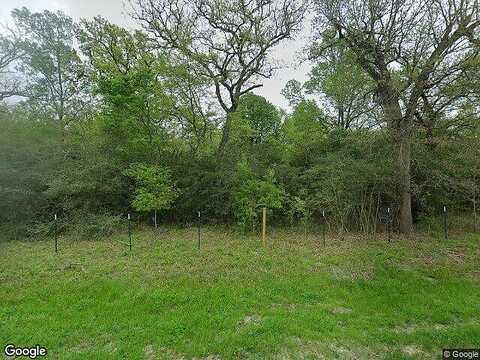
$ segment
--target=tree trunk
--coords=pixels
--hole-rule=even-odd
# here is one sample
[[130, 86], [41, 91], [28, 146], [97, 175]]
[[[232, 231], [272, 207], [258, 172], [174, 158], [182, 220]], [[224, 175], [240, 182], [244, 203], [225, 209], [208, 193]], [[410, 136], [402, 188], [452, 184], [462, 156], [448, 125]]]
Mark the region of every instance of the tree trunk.
[[226, 114], [226, 118], [225, 123], [222, 130], [222, 137], [218, 149], [219, 153], [223, 153], [229, 140], [230, 134], [231, 123], [231, 119], [232, 113], [229, 112]]
[[409, 236], [413, 231], [413, 224], [411, 206], [411, 141], [408, 129], [401, 129], [397, 132], [399, 136], [396, 143], [397, 149], [397, 158], [398, 174], [400, 189], [400, 203], [399, 226], [400, 232]]
[[394, 144], [396, 149], [397, 176], [399, 183], [400, 200], [399, 229], [402, 234], [410, 235], [413, 231], [413, 224], [411, 206], [411, 131], [409, 119], [403, 119], [398, 97], [394, 95], [394, 91], [390, 91], [384, 88], [380, 96], [382, 100], [382, 106], [385, 119], [392, 132]]
[[344, 108], [343, 104], [340, 104], [338, 107], [337, 125], [343, 129], [345, 129], [345, 125]]

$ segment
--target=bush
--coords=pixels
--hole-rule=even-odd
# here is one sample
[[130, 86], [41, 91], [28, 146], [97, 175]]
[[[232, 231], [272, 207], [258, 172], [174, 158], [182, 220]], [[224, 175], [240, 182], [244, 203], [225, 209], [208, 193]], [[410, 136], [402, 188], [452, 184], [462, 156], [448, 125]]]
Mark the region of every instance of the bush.
[[66, 232], [67, 228], [66, 224], [63, 219], [56, 220], [58, 221], [53, 220], [48, 222], [39, 222], [35, 223], [28, 227], [27, 234], [28, 238], [38, 239], [42, 239], [50, 237], [57, 236]]
[[269, 171], [266, 177], [263, 179], [252, 178], [245, 181], [243, 183], [233, 194], [234, 202], [234, 215], [240, 228], [244, 232], [254, 228], [257, 223], [257, 212], [259, 206], [265, 206], [269, 209], [282, 209], [285, 197], [285, 193], [283, 189], [275, 184], [275, 181], [273, 171]]
[[28, 225], [23, 223], [22, 224], [16, 223], [7, 223], [9, 222], [0, 225], [0, 242], [5, 241], [22, 239], [26, 236], [29, 229]]
[[101, 215], [91, 214], [76, 217], [77, 221], [69, 230], [73, 231], [79, 238], [84, 239], [89, 239], [96, 240], [113, 234], [117, 230], [121, 228], [122, 220], [119, 216], [113, 216], [105, 214]]

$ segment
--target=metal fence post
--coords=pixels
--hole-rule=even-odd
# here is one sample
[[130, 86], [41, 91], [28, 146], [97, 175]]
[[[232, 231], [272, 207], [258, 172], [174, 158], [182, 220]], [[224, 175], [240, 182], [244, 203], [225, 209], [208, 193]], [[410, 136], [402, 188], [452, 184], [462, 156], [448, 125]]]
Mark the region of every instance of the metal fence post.
[[326, 225], [325, 210], [322, 210], [323, 223], [322, 230], [323, 244], [324, 248], [326, 245], [326, 237], [325, 233], [326, 229]]
[[265, 205], [262, 209], [262, 241], [264, 246], [266, 246], [266, 209]]
[[131, 217], [129, 212], [128, 214], [128, 227], [129, 243], [129, 248], [131, 252], [132, 249], [132, 244], [131, 227]]

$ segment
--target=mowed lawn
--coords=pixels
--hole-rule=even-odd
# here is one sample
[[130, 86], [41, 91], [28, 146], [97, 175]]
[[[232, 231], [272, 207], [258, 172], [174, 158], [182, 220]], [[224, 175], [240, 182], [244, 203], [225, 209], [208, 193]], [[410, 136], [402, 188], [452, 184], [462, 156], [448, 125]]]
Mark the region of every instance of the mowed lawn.
[[47, 347], [51, 359], [381, 359], [439, 359], [443, 347], [480, 347], [480, 235], [459, 235], [449, 239], [420, 237], [415, 240], [394, 239], [391, 244], [381, 238], [348, 236], [343, 240], [328, 235], [325, 248], [320, 236], [291, 231], [274, 231], [265, 249], [257, 237], [239, 235], [224, 228], [203, 229], [201, 250], [197, 249], [196, 229], [170, 229], [156, 236], [149, 230], [135, 232], [132, 251], [118, 241], [128, 240], [125, 234], [98, 241], [80, 241], [60, 237], [58, 255], [53, 253], [53, 240], [30, 242], [8, 242], [0, 244], [0, 347], [9, 343], [32, 346], [38, 344]]

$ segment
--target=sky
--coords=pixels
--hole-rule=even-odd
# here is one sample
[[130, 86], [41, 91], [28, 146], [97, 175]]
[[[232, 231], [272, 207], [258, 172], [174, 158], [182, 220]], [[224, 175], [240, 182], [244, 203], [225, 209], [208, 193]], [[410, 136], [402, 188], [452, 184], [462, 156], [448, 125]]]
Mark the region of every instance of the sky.
[[[122, 26], [129, 28], [136, 26], [129, 17], [123, 0], [1, 0], [0, 13], [0, 23], [5, 24], [9, 22], [11, 10], [24, 6], [35, 12], [47, 9], [52, 11], [61, 10], [76, 20], [83, 18], [91, 18], [97, 15], [101, 15], [110, 21]], [[297, 40], [287, 41], [275, 48], [272, 53], [272, 58], [282, 66], [282, 69], [278, 70], [271, 79], [267, 79], [263, 80], [263, 87], [254, 90], [255, 93], [264, 97], [274, 104], [283, 108], [287, 109], [288, 105], [286, 100], [280, 93], [288, 80], [295, 79], [302, 82], [306, 80], [310, 65], [306, 63], [301, 64], [299, 61], [299, 52], [307, 45], [309, 26], [305, 26], [304, 31], [299, 35]]]

